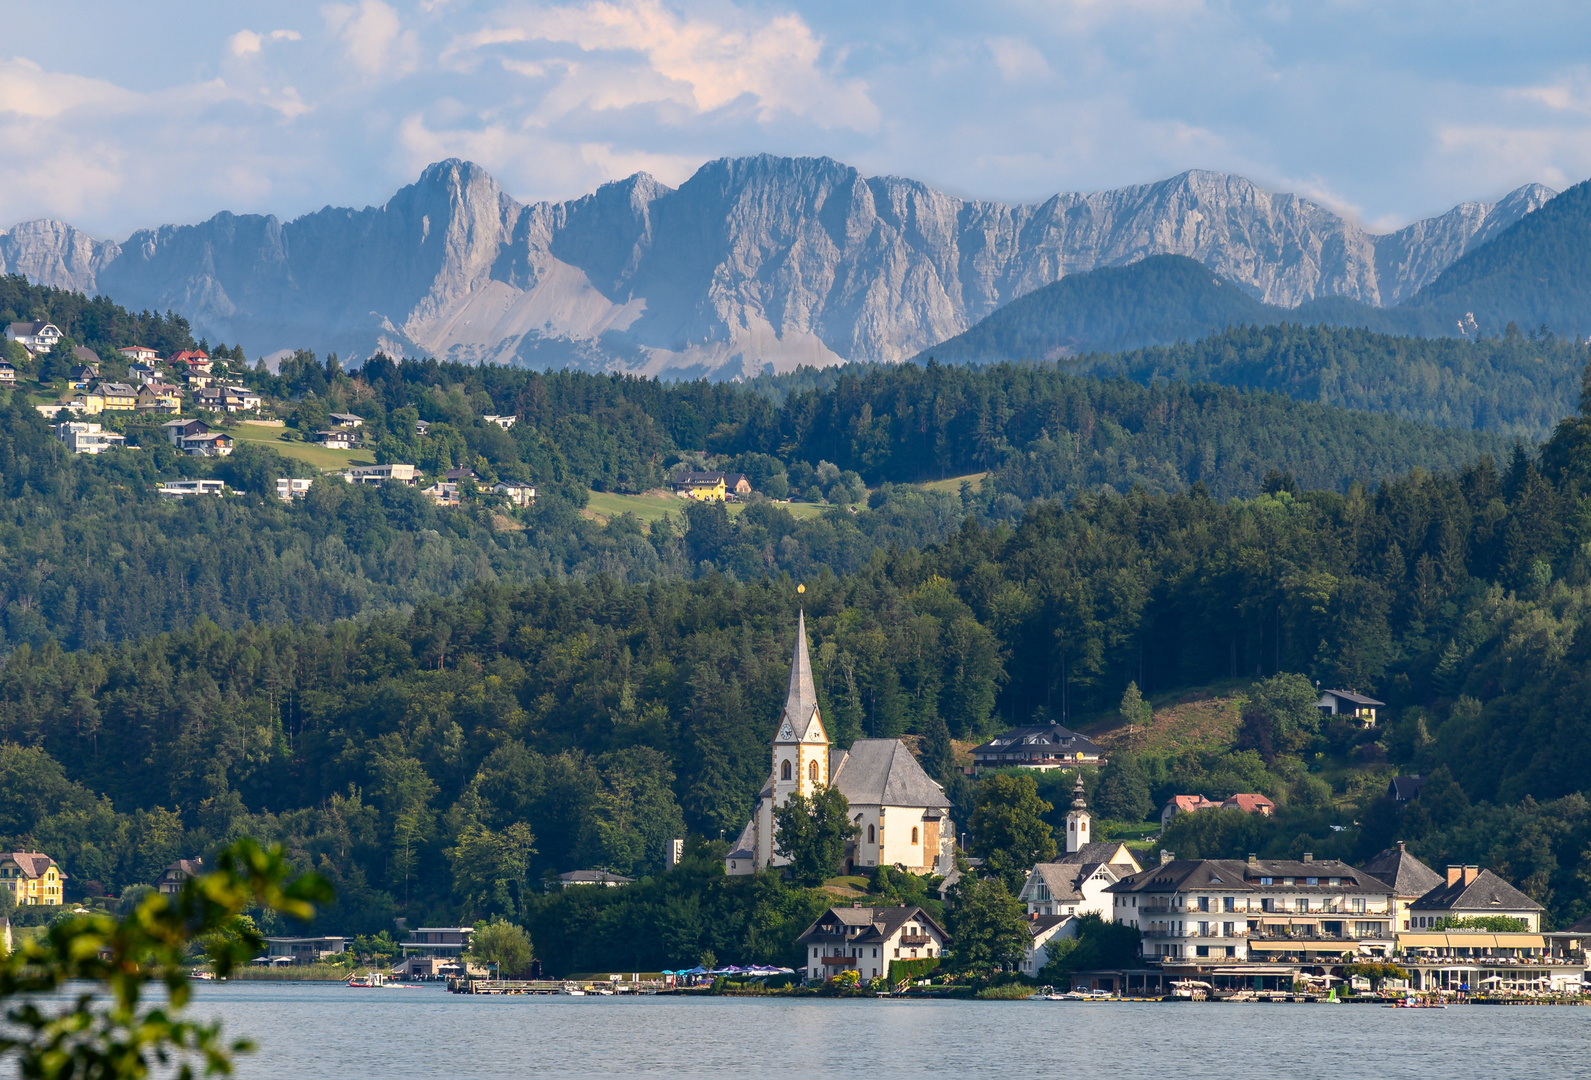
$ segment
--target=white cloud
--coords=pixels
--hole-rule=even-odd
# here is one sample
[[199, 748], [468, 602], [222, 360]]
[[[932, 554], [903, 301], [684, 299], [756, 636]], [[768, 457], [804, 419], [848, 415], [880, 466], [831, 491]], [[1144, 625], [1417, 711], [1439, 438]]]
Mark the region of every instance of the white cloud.
[[141, 96], [105, 80], [43, 70], [35, 61], [18, 58], [0, 62], [0, 113], [40, 119], [56, 118], [78, 110], [98, 110], [123, 111], [136, 105]]
[[1032, 43], [1014, 37], [999, 37], [990, 39], [985, 43], [1002, 75], [1009, 82], [1025, 82], [1048, 78], [1053, 74], [1046, 58]]
[[297, 31], [282, 29], [263, 34], [245, 29], [233, 34], [228, 40], [228, 49], [235, 56], [242, 56], [260, 53], [264, 44], [268, 41], [272, 42], [286, 40], [299, 41], [302, 37]]
[[556, 97], [559, 108], [621, 109], [641, 105], [673, 104], [698, 115], [725, 109], [743, 99], [751, 101], [757, 121], [768, 124], [782, 117], [797, 117], [826, 128], [876, 129], [881, 117], [862, 80], [842, 76], [824, 61], [824, 42], [797, 13], [755, 16], [727, 8], [727, 19], [681, 16], [657, 0], [596, 0], [592, 3], [499, 13], [496, 25], [457, 39], [443, 55], [458, 58], [472, 51], [512, 43], [568, 44], [599, 64], [572, 64]]
[[366, 75], [398, 76], [410, 73], [418, 67], [420, 51], [419, 37], [414, 30], [405, 30], [397, 11], [381, 0], [360, 0], [359, 5], [333, 4], [323, 7], [322, 12], [329, 31], [343, 42], [346, 58]]

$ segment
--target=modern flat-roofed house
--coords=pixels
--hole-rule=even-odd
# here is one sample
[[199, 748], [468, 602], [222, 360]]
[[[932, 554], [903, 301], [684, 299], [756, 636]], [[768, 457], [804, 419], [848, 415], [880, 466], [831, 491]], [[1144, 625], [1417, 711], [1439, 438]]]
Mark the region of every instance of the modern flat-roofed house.
[[726, 475], [721, 472], [697, 472], [685, 471], [677, 474], [674, 479], [673, 486], [675, 493], [695, 500], [707, 502], [724, 500], [726, 495]]
[[0, 887], [11, 891], [19, 906], [54, 906], [63, 904], [64, 881], [69, 877], [49, 856], [38, 852], [12, 852], [0, 854]]
[[366, 466], [355, 466], [342, 476], [348, 483], [377, 484], [388, 482], [402, 483], [412, 487], [417, 485], [419, 477], [419, 470], [412, 464], [391, 463], [393, 464]]
[[1323, 715], [1351, 717], [1365, 728], [1374, 728], [1377, 722], [1377, 709], [1385, 707], [1385, 703], [1353, 691], [1339, 690], [1325, 690], [1316, 704]]
[[565, 872], [557, 877], [557, 887], [561, 889], [583, 886], [591, 886], [613, 888], [633, 883], [634, 879], [604, 871], [590, 870]]
[[280, 477], [275, 480], [277, 497], [285, 501], [290, 501], [294, 498], [306, 497], [313, 483], [313, 478], [298, 478]]
[[1045, 771], [1082, 765], [1098, 766], [1104, 763], [1103, 750], [1088, 738], [1058, 724], [1050, 723], [1015, 729], [1004, 733], [973, 749], [972, 754], [975, 768], [1017, 766]]
[[204, 872], [203, 859], [179, 859], [164, 868], [155, 883], [156, 890], [162, 894], [173, 895], [180, 892], [185, 881]]
[[941, 956], [949, 940], [948, 936], [926, 910], [916, 906], [868, 907], [855, 904], [849, 907], [831, 907], [795, 940], [806, 949], [805, 975], [811, 981], [829, 979], [847, 970], [856, 970], [864, 982], [880, 977], [889, 978], [889, 964], [895, 960], [933, 959]]
[[101, 425], [97, 423], [78, 421], [68, 421], [56, 425], [55, 430], [58, 438], [75, 454], [98, 454], [108, 449], [126, 446], [126, 438], [122, 434], [102, 430]]
[[295, 964], [311, 964], [346, 951], [349, 939], [339, 936], [323, 936], [319, 937], [266, 937], [267, 948], [266, 955], [269, 959], [288, 958]]
[[455, 959], [468, 947], [474, 926], [457, 926], [453, 927], [421, 927], [410, 931], [409, 937], [400, 944], [402, 955], [406, 957], [413, 953], [435, 957]]
[[54, 324], [44, 321], [31, 321], [29, 322], [12, 322], [6, 327], [5, 335], [7, 339], [21, 344], [32, 354], [39, 355], [48, 354], [59, 342], [63, 334]]
[[200, 478], [196, 479], [172, 481], [160, 484], [156, 489], [159, 496], [165, 498], [180, 498], [192, 495], [206, 495], [223, 496], [225, 492], [225, 483], [221, 480]]
[[482, 420], [487, 423], [493, 424], [504, 430], [509, 430], [517, 421], [517, 416], [513, 415], [489, 415], [483, 415]]

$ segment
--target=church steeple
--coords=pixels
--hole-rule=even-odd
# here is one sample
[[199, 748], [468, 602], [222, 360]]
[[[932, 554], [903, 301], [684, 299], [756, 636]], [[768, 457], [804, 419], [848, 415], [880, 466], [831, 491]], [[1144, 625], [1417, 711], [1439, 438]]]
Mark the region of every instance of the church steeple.
[[1067, 818], [1066, 850], [1068, 854], [1076, 853], [1086, 844], [1091, 842], [1090, 832], [1091, 816], [1087, 808], [1083, 778], [1079, 769], [1074, 789], [1074, 797]]
[[803, 609], [798, 616], [797, 632], [789, 679], [787, 697], [781, 721], [781, 730], [787, 722], [798, 741], [804, 735], [809, 723], [817, 709], [817, 697], [811, 669]]

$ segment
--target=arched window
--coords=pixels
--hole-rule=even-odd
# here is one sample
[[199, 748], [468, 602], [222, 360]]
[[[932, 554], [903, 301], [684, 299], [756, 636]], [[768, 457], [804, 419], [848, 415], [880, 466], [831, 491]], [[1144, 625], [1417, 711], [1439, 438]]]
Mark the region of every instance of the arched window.
[[919, 831], [917, 827], [913, 827], [911, 830], [911, 843], [915, 845], [919, 843]]
[[781, 779], [788, 782], [792, 777], [792, 769], [790, 760], [785, 760], [782, 764]]
[[871, 823], [868, 827], [868, 843], [873, 844], [875, 841], [875, 827]]
[[809, 772], [809, 780], [813, 783], [817, 783], [819, 779], [819, 769], [818, 762], [815, 760], [809, 764], [808, 774]]

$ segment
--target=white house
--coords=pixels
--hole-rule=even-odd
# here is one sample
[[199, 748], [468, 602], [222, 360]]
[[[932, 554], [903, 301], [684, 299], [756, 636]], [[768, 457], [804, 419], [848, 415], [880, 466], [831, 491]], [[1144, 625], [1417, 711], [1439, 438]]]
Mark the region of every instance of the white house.
[[1030, 937], [1021, 966], [1022, 974], [1035, 979], [1050, 961], [1053, 943], [1077, 937], [1081, 921], [1078, 916], [1030, 914], [1026, 927]]
[[225, 485], [223, 481], [211, 479], [193, 479], [167, 482], [158, 486], [157, 492], [161, 497], [172, 498], [181, 498], [190, 495], [210, 495], [221, 496], [225, 494]]
[[351, 468], [347, 473], [341, 474], [348, 483], [361, 484], [378, 484], [386, 482], [398, 482], [412, 487], [417, 485], [419, 473], [414, 464], [392, 463], [387, 465], [359, 466]]
[[76, 421], [69, 421], [55, 425], [56, 436], [75, 454], [98, 454], [108, 449], [126, 446], [126, 436], [113, 432], [103, 431], [100, 424], [96, 423]]
[[1323, 715], [1352, 717], [1364, 728], [1374, 728], [1377, 723], [1377, 709], [1385, 707], [1385, 703], [1353, 691], [1339, 690], [1325, 690], [1317, 702], [1317, 707]]
[[494, 424], [505, 430], [510, 428], [517, 422], [517, 417], [513, 415], [484, 415], [482, 418], [484, 422]]
[[826, 786], [833, 786], [847, 799], [858, 833], [846, 856], [847, 873], [877, 866], [901, 866], [915, 873], [948, 873], [953, 865], [953, 826], [948, 815], [952, 805], [940, 786], [926, 774], [906, 746], [897, 739], [859, 739], [847, 750], [831, 746], [821, 718], [810, 666], [803, 611], [799, 618], [786, 702], [772, 746], [772, 771], [760, 793], [751, 818], [724, 862], [729, 874], [751, 874], [761, 867], [786, 865], [787, 860], [777, 853], [773, 811], [797, 792], [808, 799]]
[[34, 321], [30, 322], [14, 322], [7, 325], [6, 338], [22, 345], [34, 354], [48, 354], [63, 336], [58, 327], [48, 322]]
[[277, 497], [285, 501], [290, 501], [294, 498], [306, 497], [313, 483], [313, 478], [298, 478], [280, 477], [275, 480]]
[[864, 983], [874, 978], [890, 978], [890, 962], [931, 959], [941, 956], [949, 939], [947, 934], [927, 912], [918, 906], [864, 907], [858, 903], [848, 907], [831, 907], [796, 940], [806, 951], [805, 973], [808, 980], [828, 979], [848, 970], [855, 970]]
[[495, 494], [505, 496], [514, 506], [522, 507], [534, 504], [536, 497], [536, 490], [534, 486], [499, 481], [493, 485], [492, 490]]

